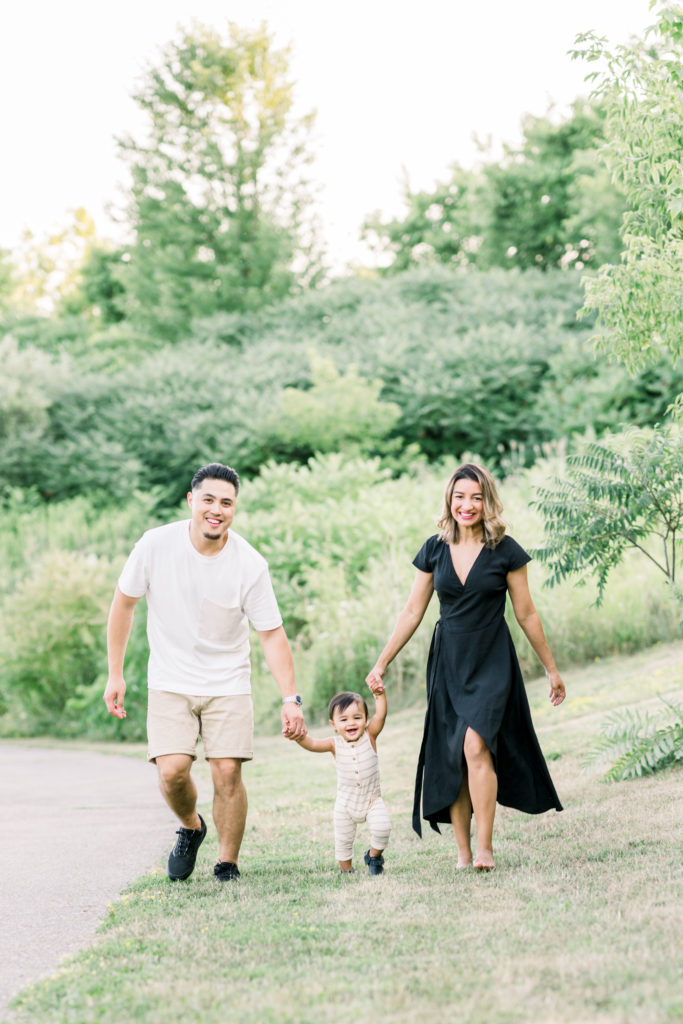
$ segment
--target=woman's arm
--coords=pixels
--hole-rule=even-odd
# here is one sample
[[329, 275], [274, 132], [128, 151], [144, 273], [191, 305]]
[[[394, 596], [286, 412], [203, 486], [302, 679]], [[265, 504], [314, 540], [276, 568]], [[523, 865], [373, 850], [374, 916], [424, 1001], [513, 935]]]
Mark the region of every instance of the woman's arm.
[[552, 704], [557, 706], [566, 698], [565, 686], [556, 667], [545, 637], [540, 618], [533, 603], [528, 586], [527, 565], [507, 574], [506, 580], [515, 616], [519, 624], [544, 668], [550, 684], [550, 699]]
[[375, 693], [374, 688], [382, 684], [382, 680], [387, 667], [413, 635], [423, 618], [434, 591], [433, 574], [417, 570], [417, 574], [407, 602], [400, 614], [390, 637], [375, 665], [368, 674], [365, 681]]

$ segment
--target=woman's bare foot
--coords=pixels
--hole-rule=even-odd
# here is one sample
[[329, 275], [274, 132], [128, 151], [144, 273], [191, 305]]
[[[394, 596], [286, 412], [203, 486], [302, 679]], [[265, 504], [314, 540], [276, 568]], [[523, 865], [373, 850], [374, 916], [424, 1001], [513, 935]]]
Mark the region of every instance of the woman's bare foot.
[[470, 867], [472, 863], [472, 853], [469, 847], [470, 846], [458, 848], [458, 854], [456, 868], [458, 870], [463, 870]]
[[476, 857], [474, 859], [473, 864], [474, 870], [485, 871], [491, 871], [495, 869], [495, 866], [492, 851], [488, 850], [483, 851], [477, 851]]

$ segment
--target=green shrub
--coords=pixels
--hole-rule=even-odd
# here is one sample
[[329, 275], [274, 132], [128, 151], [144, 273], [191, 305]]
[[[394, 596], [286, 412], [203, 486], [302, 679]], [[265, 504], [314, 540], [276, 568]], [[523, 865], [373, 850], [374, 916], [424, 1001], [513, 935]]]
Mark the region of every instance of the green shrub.
[[633, 779], [659, 771], [676, 763], [683, 762], [683, 706], [663, 701], [665, 708], [658, 714], [643, 713], [630, 709], [623, 709], [608, 716], [601, 729], [601, 737], [589, 750], [584, 760], [584, 766], [609, 766], [603, 777], [608, 781], [615, 781]]
[[27, 579], [4, 601], [2, 631], [0, 639], [0, 679], [4, 700], [16, 723], [24, 722], [33, 733], [77, 734], [77, 727], [69, 708], [70, 699], [84, 686], [89, 686], [101, 671], [107, 608], [112, 591], [110, 562], [96, 557], [64, 552], [53, 552], [46, 555]]
[[48, 734], [62, 737], [140, 739], [144, 736], [147, 649], [144, 634], [144, 613], [135, 624], [126, 663], [127, 692], [126, 705], [130, 718], [123, 723], [107, 715], [102, 699], [106, 678], [106, 619], [117, 576], [109, 559], [73, 552], [53, 551], [46, 554], [33, 571], [3, 602], [0, 638], [0, 700], [4, 709], [3, 734], [30, 735]]
[[[245, 479], [255, 476], [271, 459], [305, 461], [316, 451], [377, 452], [393, 470], [409, 464], [411, 444], [432, 461], [476, 450], [490, 466], [501, 468], [510, 450], [530, 463], [542, 443], [594, 428], [597, 434], [622, 422], [655, 423], [683, 383], [683, 372], [664, 357], [632, 380], [622, 368], [596, 361], [587, 341], [591, 326], [575, 323], [582, 295], [577, 276], [560, 273], [464, 270], [439, 266], [411, 270], [387, 279], [346, 279], [254, 313], [215, 317], [197, 324], [192, 339], [172, 345], [132, 335], [124, 322], [69, 348], [71, 372], [66, 376], [27, 333], [14, 349], [0, 400], [10, 411], [9, 441], [0, 448], [0, 489], [25, 486], [27, 477], [49, 501], [96, 493], [121, 502], [131, 490], [156, 490], [159, 507], [179, 502], [197, 465], [216, 459], [233, 464]], [[26, 374], [33, 367], [38, 375], [39, 394]]]

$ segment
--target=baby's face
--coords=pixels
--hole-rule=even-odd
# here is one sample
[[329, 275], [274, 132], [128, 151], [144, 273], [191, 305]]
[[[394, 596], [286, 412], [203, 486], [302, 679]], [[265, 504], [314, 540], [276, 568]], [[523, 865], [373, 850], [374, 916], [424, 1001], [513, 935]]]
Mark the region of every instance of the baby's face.
[[338, 708], [335, 709], [333, 718], [329, 722], [338, 734], [348, 742], [354, 742], [362, 736], [367, 725], [367, 721], [363, 705], [357, 702], [353, 702], [342, 711]]

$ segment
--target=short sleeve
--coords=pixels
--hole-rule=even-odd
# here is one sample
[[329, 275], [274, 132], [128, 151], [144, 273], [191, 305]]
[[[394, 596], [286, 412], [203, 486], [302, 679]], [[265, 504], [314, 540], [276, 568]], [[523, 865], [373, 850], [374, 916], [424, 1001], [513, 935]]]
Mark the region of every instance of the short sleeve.
[[122, 593], [129, 597], [140, 598], [146, 594], [149, 586], [149, 579], [146, 536], [145, 534], [134, 547], [125, 564], [118, 581], [118, 586]]
[[501, 544], [501, 554], [504, 558], [505, 569], [506, 573], [517, 570], [531, 561], [531, 557], [511, 536], [506, 536]]
[[267, 567], [264, 567], [262, 571], [244, 596], [244, 611], [252, 625], [257, 631], [265, 631], [277, 628], [282, 625], [282, 619]]
[[413, 560], [412, 564], [419, 570], [428, 573], [433, 573], [436, 561], [436, 545], [438, 541], [438, 536], [434, 535], [427, 540], [422, 546]]

